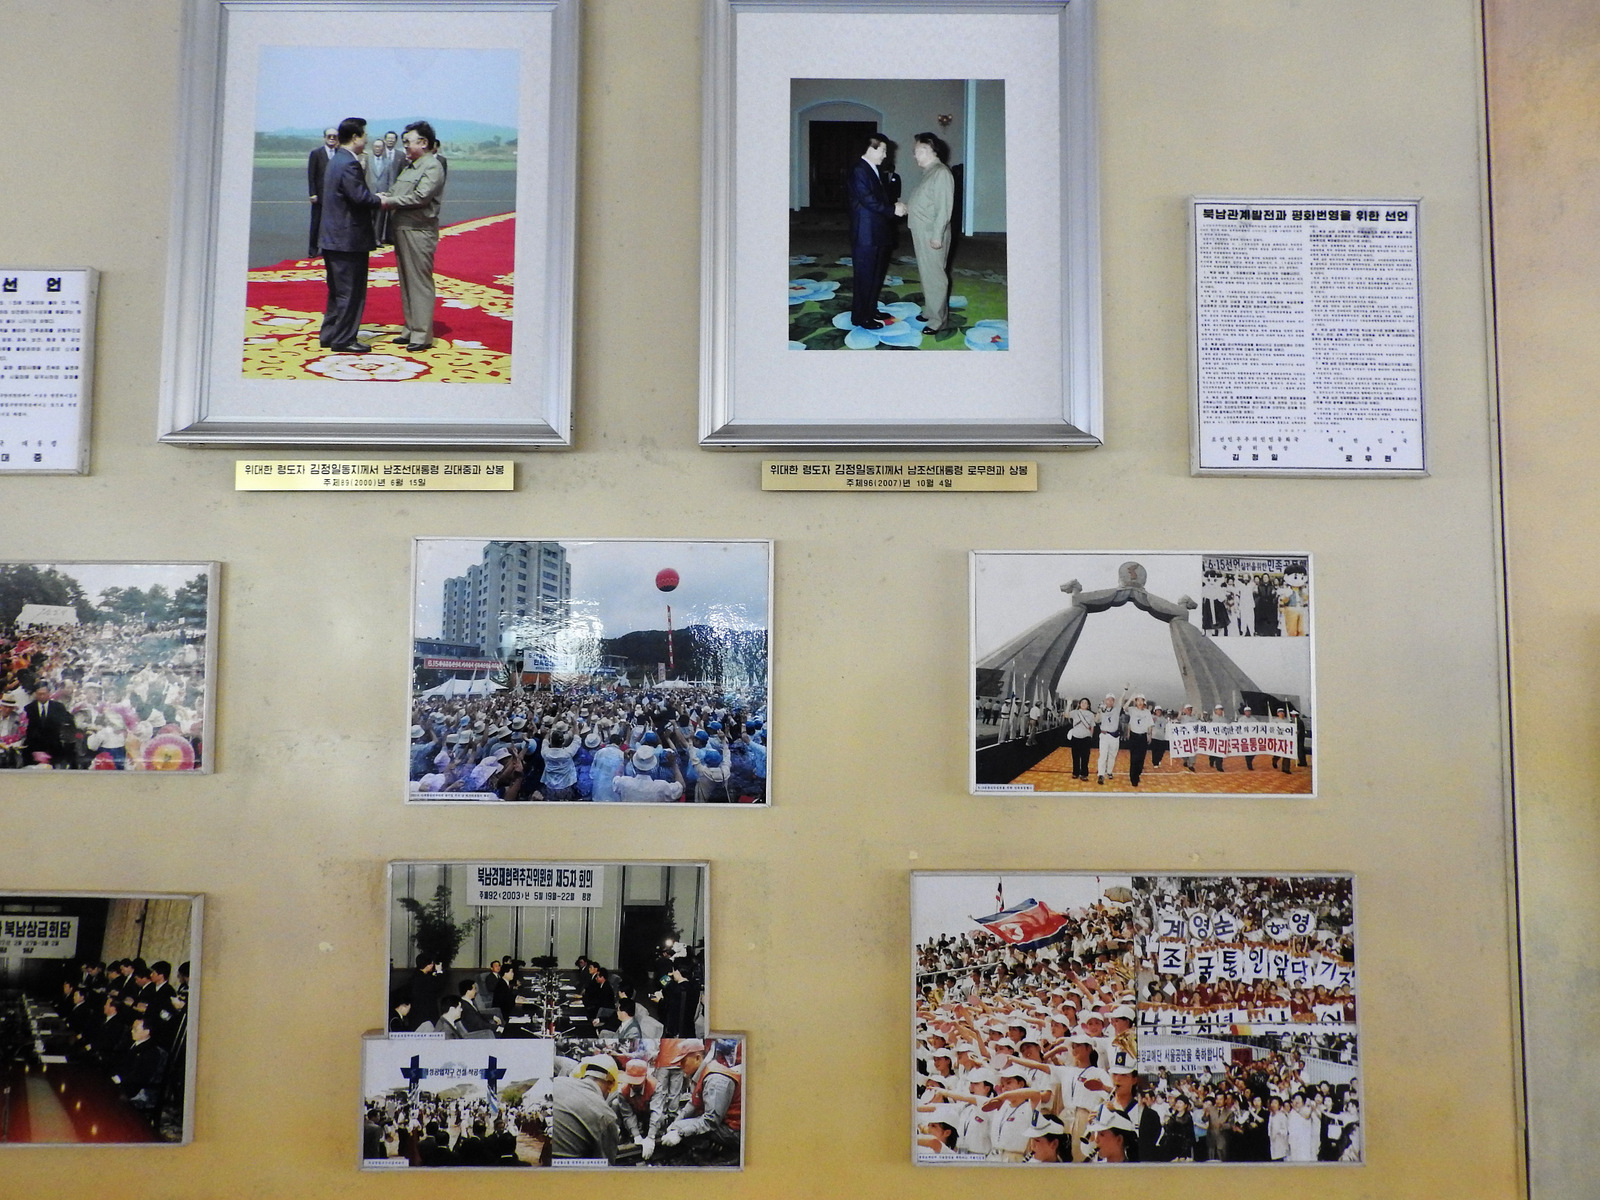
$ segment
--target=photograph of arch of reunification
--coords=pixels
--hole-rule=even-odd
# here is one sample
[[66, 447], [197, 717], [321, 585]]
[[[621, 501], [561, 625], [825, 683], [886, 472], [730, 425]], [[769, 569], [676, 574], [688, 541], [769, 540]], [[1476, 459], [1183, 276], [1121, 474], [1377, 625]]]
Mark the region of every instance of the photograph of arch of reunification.
[[1310, 795], [1315, 793], [1312, 563], [1306, 553], [974, 552], [972, 559], [972, 791], [982, 794], [1011, 792], [1127, 794]]

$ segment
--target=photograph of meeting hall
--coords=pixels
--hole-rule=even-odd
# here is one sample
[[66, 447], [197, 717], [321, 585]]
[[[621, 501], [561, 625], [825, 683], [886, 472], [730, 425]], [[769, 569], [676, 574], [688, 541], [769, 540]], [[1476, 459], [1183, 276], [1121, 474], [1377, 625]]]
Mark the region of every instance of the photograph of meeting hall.
[[398, 862], [390, 863], [389, 992], [387, 1027], [390, 1032], [440, 1032], [455, 1038], [605, 1037], [705, 1037], [707, 1029], [708, 866], [694, 863]]
[[187, 1143], [192, 1134], [193, 1040], [190, 1035], [191, 1004], [198, 989], [199, 896], [0, 895], [0, 1145]]

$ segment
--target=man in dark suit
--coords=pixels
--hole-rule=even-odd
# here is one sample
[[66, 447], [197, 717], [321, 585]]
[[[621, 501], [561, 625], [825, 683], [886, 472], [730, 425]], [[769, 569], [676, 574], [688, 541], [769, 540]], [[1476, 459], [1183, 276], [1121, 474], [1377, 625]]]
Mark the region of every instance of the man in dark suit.
[[319, 242], [323, 254], [328, 291], [326, 310], [319, 337], [321, 346], [345, 353], [364, 354], [372, 348], [358, 340], [367, 291], [368, 256], [376, 247], [372, 216], [380, 204], [366, 186], [362, 157], [367, 142], [365, 119], [348, 117], [337, 126], [338, 148], [330, 161], [324, 181]]
[[869, 135], [867, 148], [859, 161], [853, 165], [848, 182], [848, 193], [852, 254], [852, 324], [863, 329], [881, 329], [885, 323], [878, 315], [878, 299], [888, 268], [895, 240], [894, 218], [905, 214], [905, 206], [890, 196], [880, 169], [889, 152], [889, 142], [880, 134]]
[[[50, 684], [41, 681], [35, 688], [34, 699], [26, 705], [24, 711], [27, 723], [23, 744], [25, 764], [31, 765], [45, 761], [55, 769], [67, 769], [75, 766], [73, 751], [76, 741], [77, 729], [71, 713], [61, 702], [51, 699]], [[37, 755], [45, 755], [48, 759], [40, 760]]]
[[315, 257], [320, 253], [319, 234], [322, 211], [321, 203], [325, 174], [330, 161], [338, 147], [338, 130], [330, 127], [324, 131], [323, 144], [311, 151], [308, 157], [307, 170], [308, 192], [311, 208], [309, 246], [308, 257]]
[[154, 1039], [150, 1030], [142, 1018], [135, 1018], [130, 1025], [131, 1044], [123, 1051], [114, 1064], [112, 1080], [137, 1108], [146, 1109], [154, 1108], [157, 1100], [156, 1092], [160, 1084], [167, 1059], [166, 1053]]

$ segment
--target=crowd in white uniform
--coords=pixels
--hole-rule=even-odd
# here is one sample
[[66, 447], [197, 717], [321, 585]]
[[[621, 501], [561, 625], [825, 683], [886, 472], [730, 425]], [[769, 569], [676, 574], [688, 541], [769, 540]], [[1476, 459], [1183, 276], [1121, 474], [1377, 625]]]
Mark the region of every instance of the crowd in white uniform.
[[[1131, 891], [1115, 888], [1092, 905], [1067, 913], [1060, 940], [1033, 950], [1019, 950], [982, 928], [936, 936], [918, 944], [915, 1064], [916, 1153], [924, 1162], [1067, 1163], [1360, 1160], [1361, 1153], [1359, 1091], [1353, 1069], [1356, 1059], [1353, 976], [1338, 988], [1294, 989], [1263, 980], [1234, 984], [1164, 976], [1155, 968], [1155, 913], [1213, 917], [1245, 946], [1273, 937], [1288, 912], [1304, 927], [1283, 937], [1281, 953], [1353, 967], [1352, 891], [1349, 877], [1135, 877]], [[1224, 1029], [1195, 1045], [1231, 1047], [1212, 1066], [1169, 1077], [1166, 1067], [1140, 1075], [1138, 1033], [1153, 1007], [1233, 1005], [1249, 998], [1271, 1003], [1271, 1029]], [[1211, 926], [1197, 918], [1194, 928], [1209, 934]], [[1318, 997], [1327, 1011], [1312, 1011]]]
[[918, 947], [916, 1102], [918, 1157], [967, 1156], [993, 1162], [1123, 1162], [1137, 1143], [1137, 1131], [1128, 1117], [1137, 1065], [1131, 905], [1106, 898], [1070, 915], [1062, 940], [1034, 951], [1018, 951], [984, 931], [936, 937]]

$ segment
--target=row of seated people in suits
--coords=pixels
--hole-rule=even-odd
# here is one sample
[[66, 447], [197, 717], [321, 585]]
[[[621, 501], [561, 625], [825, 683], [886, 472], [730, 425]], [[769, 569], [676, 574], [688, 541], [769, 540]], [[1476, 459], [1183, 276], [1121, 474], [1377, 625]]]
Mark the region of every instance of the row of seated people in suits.
[[[443, 964], [436, 955], [418, 954], [414, 972], [390, 997], [389, 1031], [393, 1032], [440, 1031], [451, 1033], [459, 1026], [458, 1037], [473, 1033], [493, 1037], [505, 1031], [509, 1017], [516, 1015], [521, 983], [521, 966], [512, 959], [494, 960], [488, 969], [450, 987]], [[470, 1010], [449, 1023], [452, 1029], [440, 1030], [438, 1024], [447, 1010], [460, 1006]]]
[[[704, 1033], [700, 1014], [704, 975], [700, 956], [685, 947], [677, 955], [666, 953], [653, 969], [646, 996], [621, 976], [582, 955], [575, 963], [586, 1025], [596, 1033], [624, 1037], [691, 1037]], [[525, 998], [519, 996], [523, 967], [515, 958], [493, 960], [487, 969], [451, 987], [437, 955], [418, 954], [415, 971], [390, 998], [389, 1031], [394, 1032], [443, 1032], [452, 1037], [492, 1038], [506, 1035]]]
[[699, 1019], [700, 1002], [703, 990], [703, 969], [701, 957], [685, 945], [663, 950], [652, 968], [643, 994], [618, 974], [581, 955], [574, 964], [579, 974], [585, 1020], [597, 1034], [613, 1035], [622, 1040], [632, 1037], [657, 1038], [697, 1037], [705, 1032]]
[[72, 1058], [100, 1065], [135, 1107], [150, 1111], [158, 1106], [170, 1063], [181, 1054], [186, 1035], [190, 964], [180, 965], [175, 986], [171, 964], [163, 959], [147, 965], [143, 959], [124, 959], [109, 964], [87, 963], [70, 970], [62, 985], [62, 1015], [71, 1035]]

